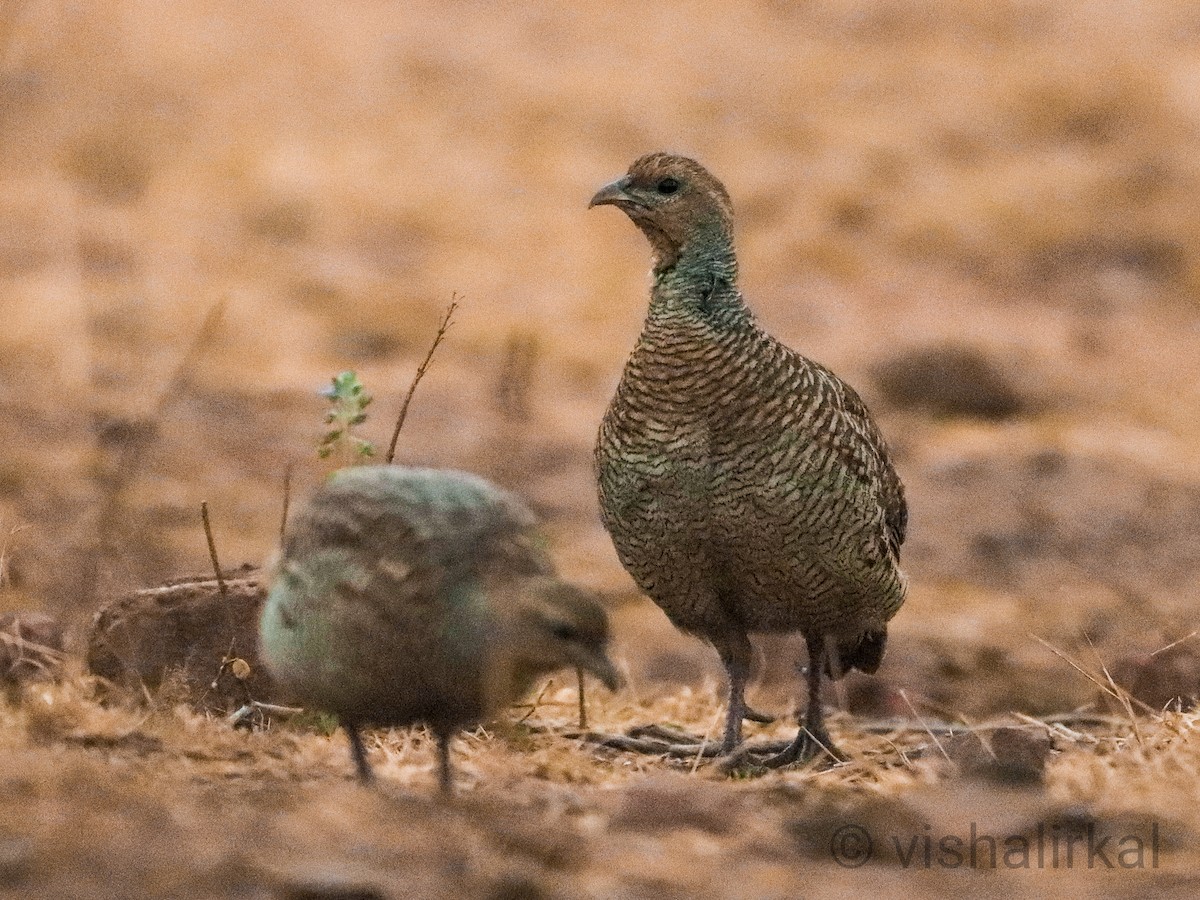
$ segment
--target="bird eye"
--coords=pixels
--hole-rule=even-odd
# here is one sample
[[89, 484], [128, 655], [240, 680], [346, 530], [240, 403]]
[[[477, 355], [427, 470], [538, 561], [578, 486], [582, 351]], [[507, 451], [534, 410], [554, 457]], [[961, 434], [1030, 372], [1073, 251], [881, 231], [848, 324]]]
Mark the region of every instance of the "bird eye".
[[676, 193], [680, 186], [680, 182], [676, 179], [672, 177], [667, 177], [660, 180], [656, 185], [657, 192], [663, 195], [668, 195]]

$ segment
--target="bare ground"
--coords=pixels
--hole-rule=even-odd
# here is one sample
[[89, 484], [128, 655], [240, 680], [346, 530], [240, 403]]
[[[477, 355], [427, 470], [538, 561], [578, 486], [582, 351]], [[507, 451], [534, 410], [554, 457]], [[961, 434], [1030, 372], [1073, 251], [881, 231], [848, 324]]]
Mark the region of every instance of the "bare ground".
[[[654, 720], [712, 735], [721, 711], [712, 652], [675, 633], [623, 574], [597, 521], [588, 457], [595, 427], [643, 316], [647, 248], [625, 220], [584, 208], [591, 192], [647, 149], [693, 152], [726, 181], [738, 207], [744, 290], [770, 329], [860, 386], [891, 442], [911, 499], [910, 588], [880, 674], [830, 694], [849, 765], [732, 780], [704, 765], [596, 748], [571, 737], [573, 691], [552, 684], [525, 725], [496, 725], [458, 741], [459, 798], [435, 801], [429, 744], [420, 732], [377, 734], [380, 789], [355, 786], [342, 740], [297, 723], [247, 733], [188, 710], [166, 687], [148, 697], [113, 695], [77, 674], [0, 706], [0, 890], [24, 896], [792, 896], [876, 893], [1191, 896], [1200, 818], [1188, 799], [1198, 776], [1193, 704], [1200, 682], [1194, 627], [1200, 584], [1200, 362], [1196, 294], [1200, 283], [1195, 52], [1200, 16], [1191, 2], [821, 2], [502, 10], [470, 3], [345, 3], [332, 15], [277, 2], [73, 5], [30, 0], [0, 13], [0, 610], [39, 608], [70, 621], [76, 667], [88, 620], [102, 600], [207, 566], [198, 503], [209, 502], [224, 563], [263, 562], [276, 544], [285, 468], [299, 496], [319, 480], [320, 386], [353, 366], [378, 397], [364, 434], [385, 444], [398, 402], [452, 294], [462, 308], [413, 405], [399, 459], [476, 470], [524, 494], [541, 512], [563, 569], [608, 599], [631, 689], [591, 701], [592, 725], [609, 733]], [[1050, 755], [1015, 779], [961, 743], [940, 748], [920, 723], [1051, 736]], [[786, 719], [752, 737], [785, 736], [796, 695], [796, 642], [763, 641], [754, 699]], [[1156, 869], [1051, 859], [1050, 837], [1088, 834], [1157, 841]], [[1043, 840], [1044, 862], [978, 876], [952, 851], [978, 833]], [[852, 824], [872, 836], [873, 857], [854, 869], [833, 860], [835, 834]], [[181, 380], [167, 385], [216, 302], [225, 314]], [[1134, 695], [1114, 700], [1105, 670]]]

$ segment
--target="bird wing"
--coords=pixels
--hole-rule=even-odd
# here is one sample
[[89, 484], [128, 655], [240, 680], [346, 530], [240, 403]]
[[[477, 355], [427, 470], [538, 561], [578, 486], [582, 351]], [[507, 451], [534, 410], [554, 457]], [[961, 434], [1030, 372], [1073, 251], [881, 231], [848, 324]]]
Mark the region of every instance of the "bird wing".
[[840, 406], [845, 421], [861, 439], [851, 457], [856, 462], [861, 461], [867, 464], [861, 468], [852, 466], [856, 472], [873, 472], [878, 492], [877, 501], [883, 509], [887, 540], [893, 553], [897, 555], [906, 537], [908, 510], [903, 485], [893, 465], [884, 439], [859, 394], [848, 384], [819, 364], [812, 363], [840, 387]]
[[827, 575], [863, 596], [902, 595], [903, 589], [897, 566], [899, 546], [903, 540], [907, 515], [903, 488], [888, 455], [886, 444], [857, 393], [828, 369], [775, 341], [771, 362], [759, 372], [758, 389], [771, 382], [779, 387], [769, 404], [777, 409], [765, 429], [752, 439], [761, 442], [756, 453], [760, 474], [753, 477], [756, 513], [746, 520], [762, 537], [746, 536], [749, 541], [765, 546], [779, 541], [825, 571]]

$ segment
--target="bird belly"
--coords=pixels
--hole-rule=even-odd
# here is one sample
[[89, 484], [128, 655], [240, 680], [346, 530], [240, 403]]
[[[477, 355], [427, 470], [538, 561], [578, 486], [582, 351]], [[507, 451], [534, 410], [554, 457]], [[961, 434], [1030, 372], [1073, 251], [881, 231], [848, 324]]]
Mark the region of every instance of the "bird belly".
[[602, 520], [611, 537], [621, 563], [641, 589], [665, 612], [674, 625], [682, 630], [703, 635], [725, 619], [718, 602], [707, 507], [711, 481], [710, 465], [706, 458], [707, 437], [698, 418], [680, 414], [667, 422], [641, 420], [628, 416], [615, 423], [612, 409], [602, 426], [596, 453], [596, 465]]
[[365, 595], [341, 553], [315, 554], [304, 568], [286, 569], [273, 587], [264, 606], [260, 627], [260, 645], [265, 663], [277, 683], [296, 700], [356, 723], [382, 726], [424, 723], [452, 728], [484, 716], [479, 688], [483, 663], [478, 654], [460, 653], [461, 645], [473, 644], [430, 628], [415, 608], [406, 617]]

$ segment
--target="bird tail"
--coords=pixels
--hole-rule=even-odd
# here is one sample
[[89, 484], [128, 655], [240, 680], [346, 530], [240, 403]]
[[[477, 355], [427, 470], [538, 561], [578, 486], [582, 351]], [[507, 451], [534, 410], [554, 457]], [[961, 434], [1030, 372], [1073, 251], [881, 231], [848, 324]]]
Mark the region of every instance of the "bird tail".
[[885, 652], [887, 635], [885, 627], [877, 630], [869, 630], [849, 640], [841, 641], [830, 647], [825, 660], [825, 673], [832, 678], [839, 678], [853, 669], [857, 669], [865, 673], [872, 674], [878, 670]]

